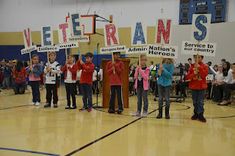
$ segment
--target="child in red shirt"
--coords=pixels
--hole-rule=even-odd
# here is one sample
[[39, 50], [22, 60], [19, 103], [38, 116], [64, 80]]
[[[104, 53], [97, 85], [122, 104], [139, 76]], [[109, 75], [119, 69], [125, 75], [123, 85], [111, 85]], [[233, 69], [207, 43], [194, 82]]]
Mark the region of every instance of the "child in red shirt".
[[124, 68], [124, 66], [123, 62], [119, 60], [120, 54], [120, 52], [115, 52], [117, 53], [113, 53], [114, 61], [115, 62], [109, 61], [107, 64], [107, 65], [106, 69], [109, 75], [111, 90], [111, 96], [109, 104], [109, 113], [115, 113], [115, 97], [117, 93], [118, 103], [118, 109], [117, 113], [120, 114], [121, 114], [123, 110], [122, 97], [122, 90], [121, 92], [122, 86], [122, 72]]
[[205, 91], [207, 88], [206, 78], [208, 74], [208, 66], [202, 62], [203, 58], [203, 56], [201, 55], [194, 55], [194, 59], [196, 63], [192, 64], [186, 77], [187, 80], [189, 80], [189, 87], [192, 91], [192, 95], [194, 110], [194, 115], [190, 118], [193, 120], [197, 120], [197, 119], [202, 122], [206, 122], [206, 120], [204, 117], [204, 101]]
[[15, 86], [14, 88], [15, 94], [24, 94], [25, 92], [26, 79], [27, 75], [26, 70], [23, 65], [24, 64], [20, 61], [17, 61], [16, 67], [13, 70], [13, 77], [15, 82]]
[[91, 53], [86, 53], [85, 56], [86, 60], [85, 64], [80, 58], [77, 62], [77, 63], [79, 70], [82, 70], [80, 80], [80, 82], [83, 98], [82, 97], [83, 102], [83, 108], [79, 109], [82, 110], [88, 110], [86, 111], [91, 112], [92, 110], [92, 78], [95, 66], [92, 62], [93, 56], [93, 54]]
[[[75, 109], [77, 108], [76, 103], [76, 99], [75, 95], [76, 91], [76, 86], [77, 70], [78, 70], [77, 66], [74, 62], [74, 57], [71, 55], [69, 55], [67, 59], [67, 61], [65, 65], [61, 68], [61, 70], [64, 74], [64, 79], [66, 91], [67, 101], [67, 107], [66, 105], [65, 109]], [[70, 97], [72, 97], [72, 107], [71, 104]]]

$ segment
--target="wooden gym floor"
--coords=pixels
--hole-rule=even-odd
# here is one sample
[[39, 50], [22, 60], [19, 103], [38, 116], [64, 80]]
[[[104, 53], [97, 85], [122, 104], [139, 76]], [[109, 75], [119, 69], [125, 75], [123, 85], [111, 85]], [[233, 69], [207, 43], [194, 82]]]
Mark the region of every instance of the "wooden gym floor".
[[[221, 107], [207, 100], [205, 106], [205, 115], [207, 118], [207, 123], [201, 123], [197, 121], [191, 121], [190, 118], [193, 110], [191, 100], [187, 98], [184, 103], [171, 103], [171, 119], [167, 120], [163, 119], [159, 120], [155, 119], [157, 103], [153, 101], [153, 96], [149, 96], [149, 116], [146, 118], [139, 118], [131, 116], [131, 113], [135, 112], [136, 108], [136, 96], [130, 97], [130, 108], [125, 110], [123, 115], [109, 115], [106, 109], [94, 110], [90, 113], [86, 112], [79, 112], [79, 110], [64, 110], [66, 102], [65, 97], [64, 87], [62, 86], [59, 91], [59, 108], [44, 109], [42, 105], [38, 108], [29, 104], [31, 100], [31, 94], [27, 93], [23, 95], [13, 95], [12, 91], [4, 91], [0, 93], [0, 156], [8, 156], [65, 155], [94, 156], [192, 156], [235, 156], [235, 105]], [[78, 107], [82, 107], [81, 97], [77, 96]], [[42, 92], [42, 103], [45, 102], [45, 89]], [[95, 97], [92, 102], [95, 103]], [[101, 102], [101, 97], [98, 101]]]

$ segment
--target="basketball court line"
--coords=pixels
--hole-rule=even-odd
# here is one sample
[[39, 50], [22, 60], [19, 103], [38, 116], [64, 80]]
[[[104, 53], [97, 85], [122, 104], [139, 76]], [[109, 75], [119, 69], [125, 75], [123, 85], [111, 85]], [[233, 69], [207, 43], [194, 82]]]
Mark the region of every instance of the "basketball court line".
[[12, 151], [25, 153], [29, 153], [41, 155], [52, 156], [59, 156], [59, 154], [55, 154], [44, 152], [34, 151], [28, 150], [18, 149], [12, 148], [8, 148], [0, 147], [0, 150], [8, 151]]
[[[140, 117], [132, 121], [117, 129], [103, 136], [102, 136], [99, 138], [95, 140], [90, 142], [91, 143], [88, 143], [81, 147], [77, 149], [76, 149], [69, 153], [64, 156], [70, 156], [81, 151], [90, 146], [110, 136], [127, 127], [142, 119], [144, 117]], [[152, 111], [147, 114], [149, 115], [157, 111], [159, 109], [156, 109]]]
[[30, 106], [34, 106], [29, 104], [28, 104], [26, 105], [22, 105], [14, 106], [10, 107], [0, 108], [0, 110], [4, 110], [17, 108]]

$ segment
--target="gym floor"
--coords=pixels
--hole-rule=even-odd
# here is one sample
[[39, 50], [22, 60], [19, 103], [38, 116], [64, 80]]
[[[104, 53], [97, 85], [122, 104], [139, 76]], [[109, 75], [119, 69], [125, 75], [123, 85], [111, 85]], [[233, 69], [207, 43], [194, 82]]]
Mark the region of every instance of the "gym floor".
[[[94, 109], [91, 113], [85, 112], [79, 112], [79, 110], [64, 110], [66, 102], [64, 89], [62, 85], [59, 91], [59, 108], [54, 108], [44, 109], [43, 105], [36, 107], [30, 104], [31, 98], [31, 94], [27, 93], [23, 95], [13, 95], [13, 91], [4, 91], [0, 93], [0, 156], [16, 156], [20, 155], [24, 156], [33, 155], [68, 155], [91, 156], [166, 156], [222, 156], [235, 156], [235, 105], [225, 106], [218, 106], [210, 101], [206, 101], [205, 106], [205, 115], [207, 119], [207, 123], [189, 120], [193, 111], [191, 99], [189, 98], [183, 103], [171, 102], [171, 120], [162, 119], [158, 120], [155, 118], [157, 111], [157, 102], [154, 102], [153, 96], [149, 96], [149, 114], [147, 118], [140, 118], [132, 116], [136, 109], [136, 97], [134, 96], [129, 99], [130, 105], [130, 109], [125, 109], [122, 115], [108, 114], [106, 109]], [[41, 90], [42, 105], [45, 103], [45, 90]], [[78, 108], [82, 107], [82, 103], [81, 96], [77, 96]], [[93, 104], [97, 100], [93, 97]], [[101, 101], [101, 97], [99, 97], [99, 104]]]

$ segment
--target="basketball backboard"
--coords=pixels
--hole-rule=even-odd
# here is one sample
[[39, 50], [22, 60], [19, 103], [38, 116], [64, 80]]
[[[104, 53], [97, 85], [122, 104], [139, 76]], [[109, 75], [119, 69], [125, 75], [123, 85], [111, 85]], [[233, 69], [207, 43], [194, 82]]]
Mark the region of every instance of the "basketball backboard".
[[83, 27], [84, 31], [84, 35], [91, 35], [95, 34], [96, 30], [96, 19], [95, 15], [81, 15], [81, 24]]

